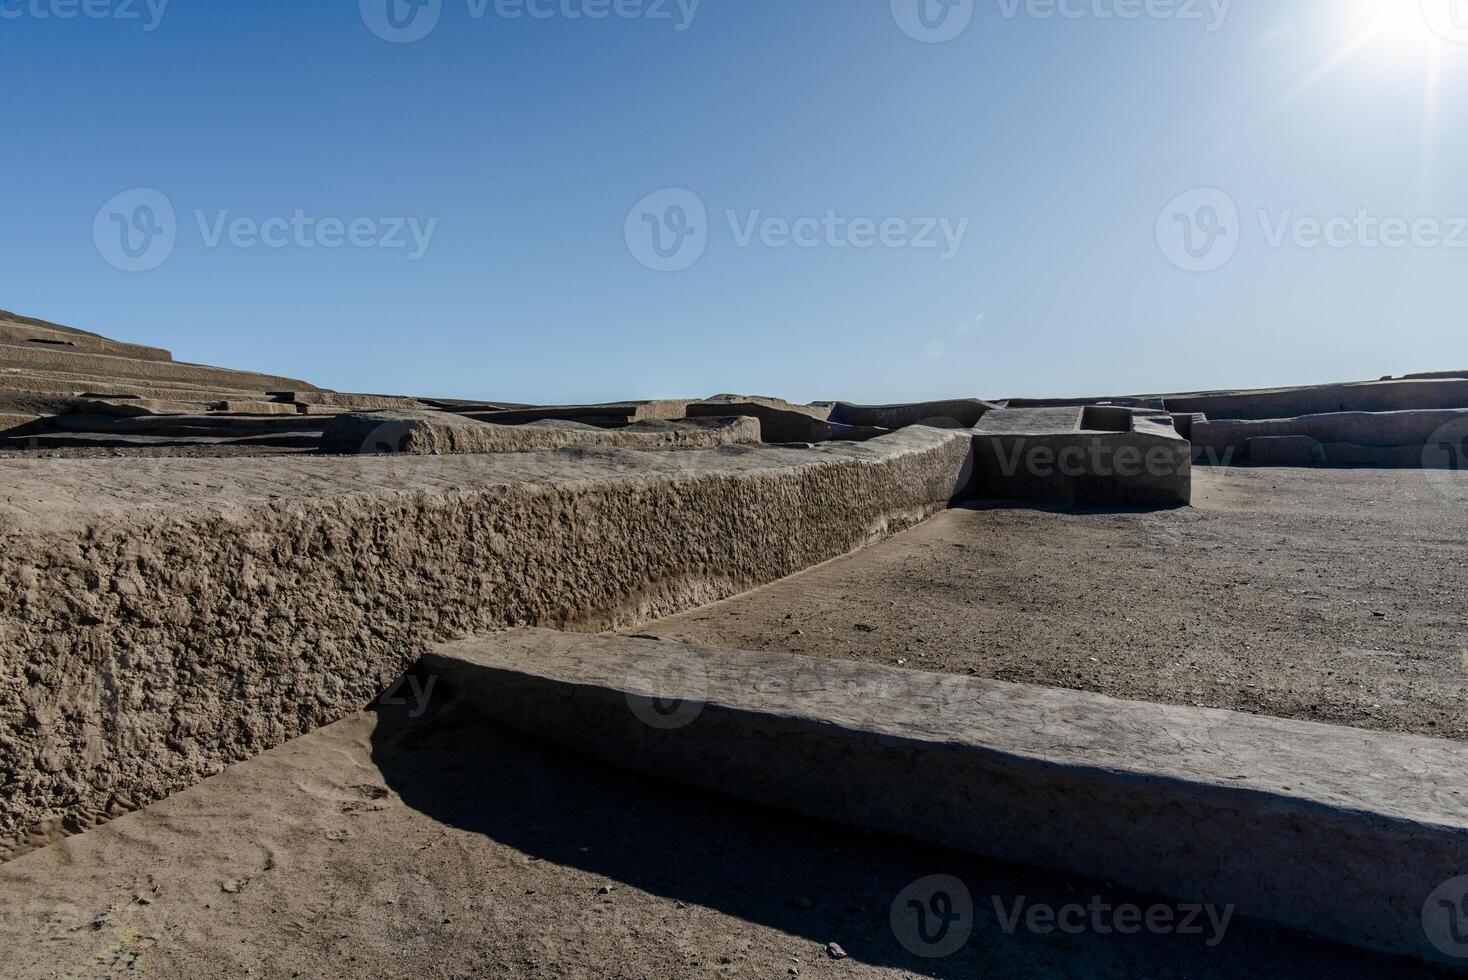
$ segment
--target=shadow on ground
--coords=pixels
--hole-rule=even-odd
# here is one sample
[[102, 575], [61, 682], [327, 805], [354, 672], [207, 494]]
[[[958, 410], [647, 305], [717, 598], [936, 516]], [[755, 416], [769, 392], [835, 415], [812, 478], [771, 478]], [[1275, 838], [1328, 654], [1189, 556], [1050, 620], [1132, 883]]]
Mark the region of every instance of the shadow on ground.
[[1146, 514], [1189, 509], [1190, 504], [1142, 505], [1108, 504], [1071, 504], [1060, 502], [1045, 502], [1039, 501], [983, 498], [979, 499], [970, 498], [953, 502], [953, 508], [976, 511], [1003, 510], [1013, 510], [1076, 515]]
[[[583, 759], [493, 725], [446, 697], [439, 697], [418, 722], [407, 718], [407, 708], [381, 707], [372, 752], [388, 784], [406, 804], [447, 825], [484, 836], [538, 860], [585, 871], [607, 881], [774, 929], [821, 946], [836, 941], [851, 957], [843, 967], [864, 964], [939, 978], [1048, 977], [1426, 976], [1420, 965], [1371, 955], [1236, 920], [1229, 923], [1220, 942], [1207, 916], [1199, 915], [1196, 935], [1103, 934], [1088, 926], [1079, 934], [1006, 929], [1001, 920], [1016, 909], [1090, 903], [1094, 895], [1112, 906], [1131, 901], [1143, 908], [1163, 900], [1123, 893], [1102, 883], [988, 862], [912, 842], [811, 820], [653, 779]], [[932, 875], [956, 876], [971, 894], [973, 914], [943, 931], [932, 916], [951, 907], [930, 892], [920, 895], [928, 907], [927, 940], [910, 933], [900, 942], [890, 921], [894, 902], [916, 881]], [[953, 946], [958, 950], [941, 957], [922, 955]]]

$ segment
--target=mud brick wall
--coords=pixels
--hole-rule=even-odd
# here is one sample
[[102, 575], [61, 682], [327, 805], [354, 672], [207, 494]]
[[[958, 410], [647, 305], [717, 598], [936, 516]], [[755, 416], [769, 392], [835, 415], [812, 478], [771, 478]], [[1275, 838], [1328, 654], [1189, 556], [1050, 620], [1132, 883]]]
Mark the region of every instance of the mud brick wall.
[[800, 449], [737, 447], [679, 452], [574, 449], [518, 455], [330, 458], [10, 460], [0, 475], [0, 856], [135, 808], [368, 704], [431, 642], [520, 624], [589, 630], [623, 625], [718, 600], [862, 547], [942, 510], [971, 480], [970, 434], [917, 427], [869, 442]]

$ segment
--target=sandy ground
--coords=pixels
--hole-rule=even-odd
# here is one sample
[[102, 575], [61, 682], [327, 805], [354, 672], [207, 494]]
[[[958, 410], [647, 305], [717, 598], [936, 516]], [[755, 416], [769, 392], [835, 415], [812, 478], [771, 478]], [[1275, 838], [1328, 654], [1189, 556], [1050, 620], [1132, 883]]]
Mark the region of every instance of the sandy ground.
[[1193, 508], [1146, 512], [1074, 513], [996, 507], [952, 510], [884, 543], [737, 598], [628, 631], [712, 645], [806, 653], [1100, 692], [1124, 698], [1213, 707], [1443, 737], [1468, 738], [1468, 473], [1418, 470], [1196, 468]]
[[[1103, 884], [988, 863], [890, 838], [847, 830], [660, 783], [565, 755], [486, 724], [453, 704], [440, 704], [411, 722], [411, 705], [363, 713], [271, 751], [147, 809], [0, 866], [0, 936], [6, 977], [596, 977], [669, 979], [695, 977], [1043, 977], [1432, 976], [1420, 967], [1274, 931], [1242, 920], [1201, 919], [1196, 936], [1006, 931], [1000, 921], [1019, 907], [1134, 903], [1143, 909], [1160, 900], [1114, 892]], [[939, 873], [962, 880], [975, 909], [951, 927], [964, 943], [946, 958], [920, 958], [899, 942], [889, 922], [892, 906], [912, 882]], [[837, 961], [826, 953], [833, 941], [850, 955]]]
[[[274, 750], [160, 803], [0, 866], [0, 931], [5, 977], [155, 976], [362, 977], [1037, 977], [1432, 976], [1418, 965], [1367, 955], [1235, 919], [1220, 932], [1204, 917], [1195, 936], [1006, 930], [1000, 917], [1016, 907], [1166, 903], [1094, 882], [998, 864], [791, 816], [648, 779], [567, 755], [486, 724], [453, 703], [436, 703], [413, 721], [411, 703], [362, 713]], [[632, 631], [704, 642], [875, 660], [1187, 704], [1200, 704], [1464, 738], [1463, 650], [1468, 548], [1463, 519], [1468, 473], [1201, 469], [1192, 510], [1077, 514], [992, 508], [954, 510], [883, 544], [747, 595]], [[973, 899], [969, 938], [950, 956], [925, 959], [898, 938], [888, 918], [910, 884], [935, 873], [958, 877]], [[850, 955], [831, 959], [830, 941]]]

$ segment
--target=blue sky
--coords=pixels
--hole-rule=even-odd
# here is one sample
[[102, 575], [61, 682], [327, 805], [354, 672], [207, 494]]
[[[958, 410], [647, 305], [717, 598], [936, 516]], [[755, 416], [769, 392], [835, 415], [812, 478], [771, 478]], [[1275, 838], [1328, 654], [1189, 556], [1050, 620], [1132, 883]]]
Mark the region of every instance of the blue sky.
[[342, 389], [546, 402], [738, 392], [875, 401], [970, 395], [1092, 394], [1315, 382], [1468, 366], [1462, 283], [1468, 280], [1468, 126], [1468, 0], [959, 0], [948, 10], [929, 0], [850, 0], [426, 0], [423, 10], [388, 1], [0, 0], [0, 52], [8, 84], [0, 115], [12, 166], [0, 192], [0, 307], [170, 348], [182, 359], [283, 373]]

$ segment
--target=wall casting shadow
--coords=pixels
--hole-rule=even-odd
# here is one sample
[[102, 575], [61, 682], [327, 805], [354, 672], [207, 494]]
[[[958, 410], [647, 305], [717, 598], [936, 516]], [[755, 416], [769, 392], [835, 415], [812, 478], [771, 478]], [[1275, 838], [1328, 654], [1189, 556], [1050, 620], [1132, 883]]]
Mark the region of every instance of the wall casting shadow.
[[[816, 821], [654, 779], [588, 760], [491, 724], [439, 689], [427, 709], [380, 704], [372, 754], [387, 783], [407, 805], [447, 825], [469, 831], [542, 860], [580, 869], [607, 880], [803, 937], [818, 946], [837, 941], [856, 962], [940, 978], [1140, 976], [1397, 976], [1404, 964], [1234, 920], [1223, 941], [1210, 949], [1201, 937], [1003, 932], [994, 902], [1012, 910], [1017, 899], [1060, 906], [1103, 894], [1110, 902], [1150, 900], [1107, 889], [1104, 884], [988, 862], [912, 842]], [[893, 902], [912, 881], [935, 873], [957, 876], [973, 895], [972, 937], [957, 953], [937, 959], [918, 956], [898, 942], [888, 921]], [[806, 955], [800, 972], [821, 971]]]

